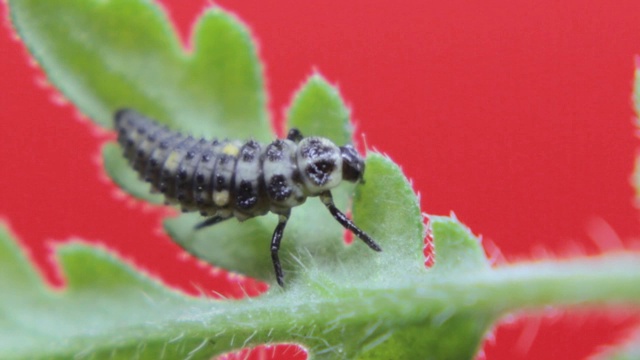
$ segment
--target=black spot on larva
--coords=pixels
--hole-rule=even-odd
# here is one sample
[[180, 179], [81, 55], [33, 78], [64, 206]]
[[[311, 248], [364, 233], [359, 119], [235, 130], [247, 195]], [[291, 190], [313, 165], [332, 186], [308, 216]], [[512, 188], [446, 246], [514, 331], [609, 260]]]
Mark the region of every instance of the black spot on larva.
[[183, 193], [179, 193], [177, 196], [177, 200], [181, 202], [185, 200], [186, 199], [186, 195]]
[[254, 191], [252, 184], [248, 181], [242, 180], [239, 185], [238, 192], [236, 198], [236, 203], [240, 208], [245, 209], [249, 209], [254, 206], [257, 202], [257, 196]]
[[187, 176], [187, 169], [185, 168], [180, 168], [178, 171], [178, 176], [177, 174], [178, 179], [183, 181], [186, 180]]
[[336, 166], [334, 162], [329, 160], [316, 161], [318, 162], [313, 163], [306, 167], [305, 172], [307, 175], [316, 185], [321, 186], [327, 183], [330, 179], [330, 175], [334, 170]]
[[152, 168], [156, 168], [154, 167], [158, 166], [158, 160], [154, 158], [151, 158], [149, 162], [149, 163], [151, 167]]
[[160, 148], [163, 150], [169, 149], [168, 148], [171, 143], [169, 140], [165, 140], [160, 143]]
[[250, 162], [253, 161], [258, 154], [258, 151], [260, 147], [258, 143], [253, 140], [249, 140], [242, 148], [241, 153], [241, 157], [242, 161], [246, 162]]
[[268, 195], [274, 200], [279, 201], [283, 201], [291, 195], [292, 191], [291, 187], [287, 185], [286, 178], [282, 175], [273, 175], [267, 187]]
[[205, 200], [203, 196], [202, 195], [198, 195], [195, 200], [197, 205], [200, 206], [204, 204]]
[[137, 128], [137, 132], [142, 135], [144, 135], [147, 131], [147, 129], [143, 126], [141, 126]]
[[220, 162], [218, 162], [222, 165], [224, 165], [233, 159], [233, 156], [226, 154], [222, 154], [220, 157]]
[[195, 178], [197, 183], [199, 184], [203, 184], [205, 180], [205, 176], [202, 172], [198, 172]]
[[140, 158], [144, 158], [145, 156], [146, 155], [144, 150], [140, 149], [138, 149], [137, 153], [137, 157]]
[[158, 188], [161, 193], [166, 193], [167, 189], [167, 185], [163, 183], [161, 183]]
[[281, 161], [283, 158], [283, 150], [285, 145], [284, 141], [280, 140], [275, 141], [269, 145], [266, 151], [266, 155], [269, 161], [274, 162]]
[[201, 161], [205, 163], [211, 160], [212, 154], [210, 153], [205, 153], [207, 154], [203, 154]]
[[195, 151], [192, 150], [187, 152], [186, 159], [188, 159], [189, 160], [194, 158], [196, 154]]
[[314, 159], [329, 153], [333, 152], [333, 148], [324, 144], [320, 139], [312, 138], [305, 144], [300, 151], [303, 157], [309, 159]]
[[157, 139], [156, 133], [152, 133], [147, 136], [148, 141], [152, 143], [156, 141]]

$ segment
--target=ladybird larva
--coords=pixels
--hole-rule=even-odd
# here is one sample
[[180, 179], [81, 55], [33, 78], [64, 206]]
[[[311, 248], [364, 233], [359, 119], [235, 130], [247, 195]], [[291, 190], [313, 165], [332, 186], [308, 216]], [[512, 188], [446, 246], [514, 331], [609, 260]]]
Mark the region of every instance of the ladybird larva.
[[115, 127], [118, 132], [118, 140], [124, 151], [124, 156], [143, 179], [151, 184], [152, 190], [164, 193], [167, 203], [180, 205], [183, 212], [196, 211], [208, 218], [195, 227], [200, 229], [234, 217], [241, 221], [271, 212], [277, 214], [279, 219], [271, 240], [271, 255], [278, 284], [284, 287], [284, 277], [278, 255], [281, 239], [292, 208], [305, 202], [307, 197], [318, 196], [336, 220], [345, 228], [362, 240], [373, 250], [381, 251], [379, 245], [335, 207], [330, 190], [343, 181], [362, 182], [365, 167], [363, 159], [351, 145], [338, 146], [326, 138], [316, 137], [305, 137], [296, 129], [291, 129], [286, 139], [278, 139], [266, 145], [254, 141], [214, 140], [196, 139], [171, 130], [131, 109], [123, 109], [115, 113]]

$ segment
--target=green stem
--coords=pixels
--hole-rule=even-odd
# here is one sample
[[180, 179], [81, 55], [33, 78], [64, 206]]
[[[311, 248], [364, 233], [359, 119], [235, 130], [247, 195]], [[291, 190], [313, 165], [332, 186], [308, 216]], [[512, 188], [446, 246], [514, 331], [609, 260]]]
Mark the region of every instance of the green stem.
[[[365, 326], [373, 321], [383, 323], [385, 327], [394, 328], [427, 322], [442, 323], [455, 314], [473, 313], [478, 315], [483, 313], [490, 317], [517, 310], [542, 309], [552, 306], [557, 307], [583, 306], [600, 307], [627, 305], [640, 307], [640, 255], [626, 255], [591, 258], [566, 261], [543, 261], [502, 267], [477, 273], [470, 273], [466, 276], [459, 273], [451, 277], [434, 273], [425, 282], [424, 277], [416, 278], [417, 284], [410, 280], [407, 287], [370, 289], [337, 294], [330, 301], [323, 297], [316, 302], [297, 303], [295, 292], [276, 297], [277, 303], [266, 300], [258, 306], [250, 300], [235, 304], [222, 314], [203, 315], [197, 317], [201, 327], [191, 335], [208, 337], [223, 331], [230, 335], [217, 338], [221, 342], [231, 341], [231, 334], [253, 335], [248, 345], [255, 345], [266, 342], [287, 342], [296, 341], [307, 342], [304, 335], [296, 334], [295, 328], [316, 324], [320, 329], [335, 327]], [[185, 328], [194, 331], [194, 325], [190, 324]]]
[[[45, 347], [22, 347], [11, 352], [16, 359], [59, 358], [68, 358], [88, 350], [94, 355], [110, 356], [114, 351], [123, 356], [135, 356], [143, 343], [145, 349], [158, 348], [168, 354], [184, 354], [184, 348], [193, 353], [193, 359], [205, 358], [234, 349], [267, 343], [298, 342], [309, 348], [316, 358], [354, 359], [360, 350], [387, 341], [394, 341], [390, 334], [415, 333], [421, 340], [432, 339], [437, 346], [443, 337], [467, 337], [467, 343], [479, 341], [482, 333], [501, 315], [518, 310], [543, 309], [548, 307], [640, 305], [640, 254], [630, 254], [563, 261], [542, 261], [467, 272], [451, 272], [433, 269], [397, 280], [403, 284], [374, 288], [335, 288], [320, 295], [309, 294], [309, 287], [297, 287], [284, 292], [279, 289], [258, 299], [248, 299], [240, 301], [173, 300], [165, 295], [149, 293], [146, 308], [135, 326], [119, 327], [117, 331], [109, 326], [91, 333], [68, 333], [59, 342], [54, 334]], [[30, 307], [29, 315], [43, 323], [64, 324], [69, 321], [67, 312], [54, 310], [62, 306], [71, 306], [75, 309], [108, 309], [123, 303], [122, 296], [105, 296], [98, 305], [91, 291], [76, 291], [73, 296], [51, 297], [36, 308]], [[346, 338], [356, 340], [345, 345]], [[129, 294], [137, 299], [140, 293]], [[477, 347], [471, 346], [466, 351], [472, 351]]]

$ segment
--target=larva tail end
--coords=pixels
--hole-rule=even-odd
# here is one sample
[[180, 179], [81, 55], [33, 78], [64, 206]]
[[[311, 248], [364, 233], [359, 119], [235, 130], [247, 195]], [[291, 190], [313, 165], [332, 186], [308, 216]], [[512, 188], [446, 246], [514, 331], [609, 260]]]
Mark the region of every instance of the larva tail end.
[[114, 113], [114, 122], [116, 127], [120, 127], [122, 123], [127, 117], [132, 115], [136, 113], [132, 110], [127, 108], [121, 108]]

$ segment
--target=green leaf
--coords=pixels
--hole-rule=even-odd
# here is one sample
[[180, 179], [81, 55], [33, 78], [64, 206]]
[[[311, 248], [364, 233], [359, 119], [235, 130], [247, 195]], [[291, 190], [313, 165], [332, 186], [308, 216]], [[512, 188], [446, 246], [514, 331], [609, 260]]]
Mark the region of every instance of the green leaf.
[[[194, 52], [189, 53], [181, 47], [178, 38], [167, 17], [155, 2], [144, 0], [9, 0], [10, 14], [14, 26], [34, 57], [46, 72], [49, 80], [90, 119], [102, 126], [111, 128], [115, 110], [128, 106], [177, 130], [186, 131], [194, 136], [244, 138], [251, 137], [265, 142], [272, 138], [267, 115], [262, 69], [254, 46], [248, 31], [238, 20], [219, 10], [207, 10], [197, 22], [193, 38]], [[119, 185], [134, 195], [152, 201], [158, 200], [142, 190], [143, 184], [126, 165], [119, 153], [105, 148], [105, 163], [112, 168], [122, 168], [122, 172], [109, 171]]]
[[[190, 298], [163, 287], [105, 252], [79, 243], [64, 245], [57, 252], [66, 289], [53, 291], [42, 282], [4, 229], [0, 229], [0, 355], [1, 359], [133, 359], [177, 358], [204, 359], [241, 348], [267, 343], [294, 342], [306, 347], [314, 359], [381, 359], [396, 358], [471, 359], [481, 345], [484, 335], [499, 317], [512, 312], [554, 306], [640, 306], [640, 254], [633, 254], [489, 267], [478, 239], [455, 218], [429, 217], [436, 252], [435, 267], [426, 270], [421, 253], [425, 234], [419, 203], [408, 181], [397, 166], [383, 156], [371, 153], [366, 162], [366, 183], [358, 186], [353, 203], [354, 221], [382, 245], [382, 253], [373, 252], [356, 238], [351, 246], [344, 245], [341, 228], [316, 198], [295, 210], [286, 231], [281, 252], [286, 272], [286, 289], [275, 287], [258, 298], [230, 302]], [[165, 15], [149, 0], [9, 0], [12, 22], [53, 83], [85, 113], [102, 126], [110, 127], [113, 110], [128, 105], [178, 130], [221, 137], [271, 139], [266, 116], [261, 69], [249, 35], [236, 19], [218, 10], [206, 11], [196, 26], [193, 55], [183, 51]], [[196, 215], [185, 215], [165, 222], [166, 229], [181, 246], [212, 264], [268, 281], [273, 280], [269, 241], [277, 220], [270, 215], [239, 224], [235, 219], [199, 232], [192, 228], [201, 219]], [[288, 113], [288, 127], [299, 127], [305, 135], [326, 136], [341, 145], [350, 141], [349, 112], [336, 89], [318, 75], [313, 75], [296, 94]], [[106, 166], [116, 182], [134, 194], [147, 198], [144, 185], [126, 165], [115, 145], [104, 149]], [[337, 207], [346, 210], [352, 185], [335, 190]]]
[[[108, 254], [77, 243], [66, 245], [58, 250], [62, 271], [67, 279], [67, 288], [62, 292], [55, 292], [46, 288], [13, 241], [3, 225], [0, 229], [0, 257], [2, 268], [0, 279], [0, 291], [3, 295], [0, 299], [0, 359], [66, 359], [74, 357], [104, 359], [116, 354], [118, 358], [132, 358], [137, 354], [145, 354], [141, 358], [157, 358], [163, 352], [169, 357], [182, 356], [202, 342], [202, 337], [189, 335], [178, 338], [181, 331], [178, 325], [190, 316], [194, 307], [202, 306], [203, 300], [191, 299], [170, 291], [124, 265]], [[166, 340], [172, 333], [177, 341], [170, 343]], [[210, 308], [213, 312], [216, 305], [208, 302]], [[207, 356], [195, 356], [203, 359]]]
[[19, 252], [19, 248], [16, 243], [12, 241], [11, 237], [6, 227], [0, 223], [0, 263], [2, 267], [2, 271], [0, 271], [0, 284], [5, 286], [10, 284], [12, 291], [4, 292], [2, 298], [4, 302], [31, 296], [36, 297], [40, 296], [46, 288], [40, 284], [37, 272], [32, 268], [27, 259], [22, 256], [16, 256]]
[[[628, 339], [619, 345], [613, 346], [594, 358], [598, 359], [619, 360], [631, 360], [640, 358], [640, 327], [638, 327], [633, 335]], [[640, 118], [640, 61], [639, 63], [640, 58], [636, 58], [636, 67], [634, 77], [634, 88], [633, 97], [634, 107], [636, 115], [636, 127], [640, 129], [640, 123], [637, 119]], [[634, 170], [632, 178], [632, 183], [634, 187], [635, 191], [636, 202], [640, 202], [640, 156], [636, 155]]]
[[[275, 227], [277, 222], [276, 218], [272, 216], [267, 216], [251, 219], [243, 223], [231, 219], [211, 227], [200, 230], [195, 230], [195, 225], [204, 220], [198, 214], [187, 214], [174, 218], [165, 220], [164, 228], [173, 240], [184, 249], [198, 258], [221, 268], [255, 278], [267, 281], [275, 280], [270, 253], [270, 241], [271, 233]], [[290, 242], [285, 237], [282, 251], [284, 252]]]
[[[238, 301], [222, 301], [189, 298], [166, 289], [103, 251], [77, 243], [62, 245], [57, 252], [67, 287], [61, 291], [50, 290], [41, 282], [5, 229], [0, 227], [0, 294], [0, 359], [57, 359], [80, 358], [105, 359], [142, 359], [177, 358], [204, 359], [240, 348], [266, 343], [293, 342], [304, 345], [315, 359], [382, 359], [395, 358], [470, 359], [476, 353], [487, 330], [500, 315], [523, 309], [542, 309], [551, 306], [640, 306], [640, 255], [617, 255], [558, 262], [538, 262], [507, 266], [480, 272], [457, 273], [442, 277], [437, 271], [425, 271], [420, 274], [407, 273], [404, 279], [391, 272], [383, 281], [375, 278], [329, 284], [319, 279], [309, 279], [305, 286], [293, 286], [286, 291], [275, 291], [257, 298]], [[455, 220], [438, 220], [441, 232], [434, 234], [438, 242], [439, 233], [452, 234], [463, 233], [467, 230]], [[368, 272], [368, 268], [357, 268], [353, 271]], [[390, 268], [398, 264], [386, 263]]]
[[476, 271], [488, 270], [489, 266], [486, 257], [478, 239], [474, 237], [468, 229], [458, 226], [450, 226], [456, 223], [455, 219], [443, 217], [431, 217], [431, 226], [434, 237], [434, 250], [439, 260], [435, 263], [434, 270], [440, 272], [441, 274]]
[[352, 262], [352, 267], [367, 268], [364, 272], [351, 268], [347, 270], [351, 279], [358, 274], [370, 279], [377, 278], [398, 282], [408, 274], [422, 274], [426, 272], [423, 254], [425, 231], [418, 200], [413, 191], [411, 185], [401, 172], [400, 168], [388, 158], [376, 153], [370, 153], [365, 164], [365, 183], [358, 186], [354, 200], [353, 213], [353, 221], [369, 234], [384, 249], [380, 254], [373, 253], [361, 240], [354, 238], [352, 247], [341, 254], [341, 263]]
[[[636, 115], [636, 128], [640, 128], [640, 121], [637, 119], [640, 119], [640, 69], [637, 67], [640, 66], [640, 62], [638, 62], [638, 58], [636, 58], [636, 67], [634, 75], [634, 83], [633, 100], [634, 108]], [[632, 184], [634, 185], [636, 201], [640, 203], [640, 157], [636, 156], [633, 174], [632, 177]]]
[[9, 0], [11, 18], [16, 29], [34, 57], [45, 70], [50, 81], [85, 114], [98, 124], [111, 128], [114, 112], [121, 107], [131, 107], [176, 129], [192, 131], [194, 135], [213, 134], [217, 136], [254, 137], [268, 139], [269, 132], [261, 67], [250, 36], [242, 24], [229, 15], [219, 10], [207, 10], [197, 22], [193, 39], [194, 49], [192, 55], [182, 49], [175, 31], [164, 13], [155, 2], [146, 0]]
[[351, 143], [352, 139], [353, 128], [349, 122], [350, 116], [350, 112], [343, 100], [337, 88], [328, 83], [320, 74], [314, 74], [307, 80], [294, 96], [291, 104], [287, 112], [288, 128], [297, 128], [306, 136], [315, 136], [326, 137], [340, 145]]
[[634, 74], [634, 82], [633, 103], [636, 114], [640, 114], [640, 62], [638, 58], [636, 58], [636, 68]]

